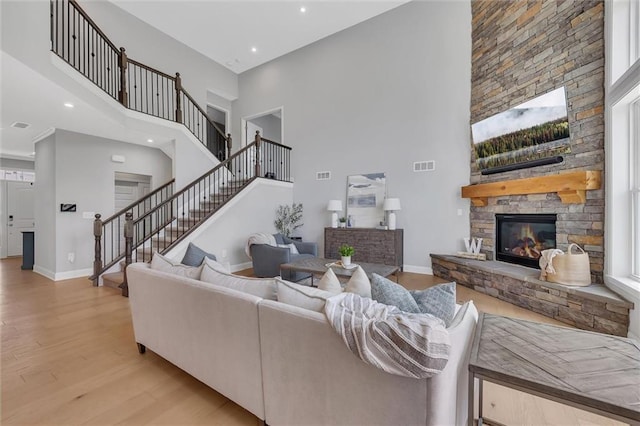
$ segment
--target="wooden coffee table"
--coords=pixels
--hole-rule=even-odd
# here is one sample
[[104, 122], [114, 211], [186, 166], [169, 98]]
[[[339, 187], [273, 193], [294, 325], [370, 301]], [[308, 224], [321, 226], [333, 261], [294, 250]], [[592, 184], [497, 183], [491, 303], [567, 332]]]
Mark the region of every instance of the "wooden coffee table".
[[[301, 259], [293, 262], [280, 265], [280, 270], [287, 270], [312, 273], [312, 286], [313, 284], [313, 274], [323, 275], [328, 269], [326, 265], [337, 261], [335, 260], [314, 257], [312, 258]], [[356, 262], [366, 273], [370, 280], [373, 273], [386, 277], [395, 274], [397, 279], [397, 275], [399, 267], [390, 265]], [[350, 278], [357, 268], [351, 269], [347, 269], [337, 266], [330, 267], [338, 277], [343, 277]]]
[[[640, 426], [640, 343], [631, 339], [488, 314], [480, 314], [469, 362], [469, 411], [468, 426], [474, 426], [475, 391], [474, 380], [479, 379], [479, 412], [478, 426], [483, 423], [482, 402], [482, 384], [484, 380], [629, 423]], [[497, 424], [487, 419], [487, 423]]]

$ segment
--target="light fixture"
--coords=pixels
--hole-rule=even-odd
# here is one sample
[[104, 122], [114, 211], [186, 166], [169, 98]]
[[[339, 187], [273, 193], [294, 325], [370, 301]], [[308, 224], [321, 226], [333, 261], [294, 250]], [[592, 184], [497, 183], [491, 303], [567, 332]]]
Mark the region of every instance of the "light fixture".
[[64, 103], [64, 106], [68, 108], [74, 108], [74, 105], [72, 103], [68, 102]]
[[299, 10], [300, 10], [301, 13], [306, 13], [306, 7], [302, 6], [301, 6]]
[[251, 47], [251, 52], [255, 53], [257, 52], [257, 48], [255, 47]]
[[149, 143], [153, 143], [154, 142], [153, 139], [147, 139], [148, 144]]
[[388, 230], [396, 230], [396, 218], [395, 211], [401, 211], [401, 206], [399, 198], [385, 198], [383, 205], [383, 210], [388, 212]]
[[343, 210], [342, 201], [340, 200], [330, 200], [328, 204], [327, 210], [332, 212], [332, 216], [331, 223], [332, 228], [337, 228], [338, 226], [338, 217], [337, 212]]

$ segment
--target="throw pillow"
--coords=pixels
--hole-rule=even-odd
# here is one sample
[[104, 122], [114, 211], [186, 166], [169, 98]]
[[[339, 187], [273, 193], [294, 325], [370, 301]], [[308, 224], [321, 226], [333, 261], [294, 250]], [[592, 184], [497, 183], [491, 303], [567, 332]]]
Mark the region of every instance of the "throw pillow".
[[458, 326], [462, 321], [468, 310], [473, 304], [473, 301], [467, 301], [458, 309], [454, 317], [451, 322], [448, 326], [447, 328], [451, 329]]
[[277, 284], [277, 300], [280, 302], [299, 307], [317, 312], [323, 312], [325, 305], [326, 299], [334, 295], [334, 294], [320, 289], [297, 284], [276, 278]]
[[358, 266], [352, 275], [345, 288], [345, 292], [353, 293], [358, 294], [363, 297], [371, 298], [371, 284], [367, 276], [362, 267]]
[[456, 282], [450, 282], [452, 283], [440, 284], [424, 290], [410, 292], [422, 313], [428, 313], [442, 319], [448, 328], [455, 314], [456, 302]]
[[278, 233], [277, 234], [273, 234], [273, 236], [275, 239], [277, 245], [281, 245], [286, 243], [285, 242], [282, 234]]
[[338, 294], [343, 292], [341, 284], [334, 271], [330, 267], [323, 276], [318, 283], [317, 288], [329, 292], [333, 294]]
[[257, 296], [265, 299], [276, 300], [276, 284], [274, 278], [254, 278], [239, 276], [218, 271], [212, 267], [207, 267], [202, 270], [201, 281], [229, 288]]
[[229, 268], [228, 264], [223, 264], [214, 260], [205, 257], [203, 263], [203, 271], [204, 273], [204, 269], [209, 268], [222, 273], [230, 274], [231, 272]]
[[197, 246], [190, 242], [181, 263], [185, 265], [192, 266], [200, 266], [202, 263], [205, 257], [215, 260], [217, 260], [215, 254], [208, 253], [203, 250]]
[[410, 292], [402, 286], [386, 278], [374, 273], [371, 282], [371, 294], [372, 299], [384, 304], [398, 307], [401, 311], [409, 313], [420, 313], [420, 310], [416, 301], [412, 296]]
[[173, 261], [157, 252], [154, 252], [151, 263], [151, 269], [157, 270], [198, 280], [201, 277], [202, 265], [196, 267], [184, 265], [179, 263], [174, 263]]
[[283, 248], [287, 248], [290, 250], [290, 254], [300, 254], [295, 245], [296, 244], [291, 243], [289, 244], [278, 244], [278, 247]]

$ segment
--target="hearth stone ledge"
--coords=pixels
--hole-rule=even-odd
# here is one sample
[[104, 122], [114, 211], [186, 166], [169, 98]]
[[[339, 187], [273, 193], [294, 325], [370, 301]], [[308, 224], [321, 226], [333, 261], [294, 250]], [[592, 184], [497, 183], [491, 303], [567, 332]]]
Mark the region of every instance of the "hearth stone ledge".
[[626, 337], [629, 323], [629, 310], [635, 306], [603, 285], [595, 284], [585, 287], [568, 286], [539, 280], [540, 270], [498, 261], [481, 261], [462, 258], [450, 255], [431, 254], [433, 272], [435, 276], [452, 281], [488, 295], [582, 329]]

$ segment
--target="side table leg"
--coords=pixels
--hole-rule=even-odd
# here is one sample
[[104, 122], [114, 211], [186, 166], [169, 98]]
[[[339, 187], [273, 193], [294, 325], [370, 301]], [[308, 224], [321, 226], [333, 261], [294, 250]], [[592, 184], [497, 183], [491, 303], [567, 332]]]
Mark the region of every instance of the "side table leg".
[[479, 377], [478, 382], [479, 380], [478, 395], [478, 426], [482, 426], [483, 422], [483, 379]]
[[470, 372], [469, 375], [468, 403], [468, 426], [474, 426], [474, 417], [475, 415], [474, 410], [475, 402], [475, 398], [474, 391], [475, 393], [474, 378], [474, 374]]

